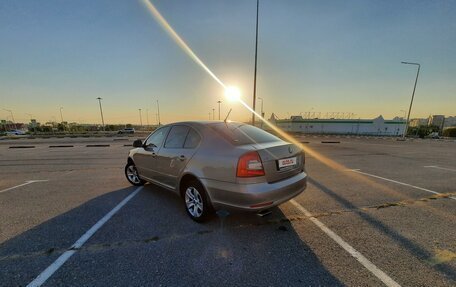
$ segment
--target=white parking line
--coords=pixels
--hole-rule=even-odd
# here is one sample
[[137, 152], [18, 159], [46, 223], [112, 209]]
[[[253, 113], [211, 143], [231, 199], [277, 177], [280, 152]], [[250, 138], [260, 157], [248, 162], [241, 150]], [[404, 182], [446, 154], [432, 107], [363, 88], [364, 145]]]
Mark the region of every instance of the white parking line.
[[1, 193], [17, 188], [27, 185], [38, 182], [45, 182], [49, 180], [29, 180], [22, 184], [17, 185], [6, 189], [0, 190], [0, 194]]
[[[376, 178], [391, 182], [401, 185], [406, 186], [420, 190], [435, 194], [443, 194], [432, 190], [420, 187], [405, 183], [390, 179], [382, 177], [364, 172], [360, 171], [360, 169], [349, 169], [351, 170], [346, 170], [349, 171], [359, 173], [365, 175]], [[456, 197], [448, 197], [451, 199], [456, 200]]]
[[401, 286], [385, 273], [377, 267], [370, 261], [364, 256], [350, 245], [334, 232], [331, 230], [323, 223], [316, 218], [308, 211], [301, 205], [294, 200], [291, 200], [290, 203], [292, 204], [314, 223], [318, 227], [327, 235], [346, 251], [353, 257], [362, 265], [375, 276], [379, 279], [387, 286], [397, 286]]
[[116, 206], [102, 218], [85, 233], [72, 245], [70, 249], [66, 251], [49, 266], [31, 282], [26, 286], [29, 287], [40, 286], [48, 280], [69, 258], [88, 240], [117, 212], [129, 201], [143, 188], [139, 186], [134, 192], [129, 195], [124, 199]]
[[424, 168], [432, 168], [439, 169], [443, 170], [456, 172], [456, 169], [447, 168], [436, 166], [424, 166]]

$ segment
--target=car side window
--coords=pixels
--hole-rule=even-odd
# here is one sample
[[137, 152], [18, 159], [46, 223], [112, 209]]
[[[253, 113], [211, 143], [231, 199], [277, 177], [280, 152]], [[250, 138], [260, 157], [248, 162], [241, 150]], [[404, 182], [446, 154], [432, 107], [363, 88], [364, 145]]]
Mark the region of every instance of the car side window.
[[190, 128], [190, 130], [188, 134], [184, 144], [184, 148], [192, 149], [197, 147], [201, 140], [201, 138], [200, 136], [194, 129]]
[[160, 147], [164, 140], [166, 136], [169, 129], [169, 127], [164, 127], [157, 130], [152, 134], [149, 137], [144, 144], [146, 148], [151, 148]]
[[187, 136], [189, 129], [189, 127], [180, 125], [177, 125], [172, 127], [165, 142], [165, 148], [183, 148], [185, 140]]

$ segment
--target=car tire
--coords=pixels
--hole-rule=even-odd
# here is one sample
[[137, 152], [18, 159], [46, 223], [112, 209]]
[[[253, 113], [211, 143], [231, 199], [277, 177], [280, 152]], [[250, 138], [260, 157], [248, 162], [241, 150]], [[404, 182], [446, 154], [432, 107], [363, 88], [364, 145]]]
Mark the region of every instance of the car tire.
[[185, 209], [190, 218], [196, 222], [201, 223], [206, 221], [210, 219], [213, 214], [213, 208], [209, 198], [203, 186], [200, 182], [196, 180], [192, 180], [185, 184], [183, 188], [183, 193], [182, 195]]
[[141, 186], [145, 184], [145, 181], [141, 179], [134, 163], [130, 161], [127, 164], [125, 167], [125, 175], [128, 181], [133, 185], [137, 186]]

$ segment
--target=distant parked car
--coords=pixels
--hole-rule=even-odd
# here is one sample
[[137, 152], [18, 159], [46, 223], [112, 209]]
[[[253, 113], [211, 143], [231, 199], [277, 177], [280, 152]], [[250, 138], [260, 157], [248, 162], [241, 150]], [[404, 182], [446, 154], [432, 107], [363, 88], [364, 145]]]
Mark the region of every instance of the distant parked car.
[[21, 130], [9, 130], [11, 131], [7, 131], [6, 134], [7, 135], [11, 136], [12, 135], [23, 135], [27, 134], [23, 131]]
[[198, 122], [185, 122], [170, 124], [159, 128], [149, 135], [145, 141], [137, 140], [133, 143], [134, 149], [130, 150], [125, 170], [128, 181], [134, 185], [140, 186], [148, 181], [175, 192], [181, 196], [188, 215], [197, 222], [206, 221], [214, 210], [225, 208], [260, 212], [287, 201], [301, 193], [306, 187], [307, 174], [304, 169], [305, 158], [304, 153], [300, 148], [256, 127], [242, 123], [234, 122], [202, 121]]
[[120, 130], [119, 129], [118, 134], [133, 134], [135, 133], [135, 129], [133, 128], [126, 128], [124, 129]]
[[433, 132], [429, 134], [428, 137], [434, 139], [440, 139], [439, 133], [437, 132]]

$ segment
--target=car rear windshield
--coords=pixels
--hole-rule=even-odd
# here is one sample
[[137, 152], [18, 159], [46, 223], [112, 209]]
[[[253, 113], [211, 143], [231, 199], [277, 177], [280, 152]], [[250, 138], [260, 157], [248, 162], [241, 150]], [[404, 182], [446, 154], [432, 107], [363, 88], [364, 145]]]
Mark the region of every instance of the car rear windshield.
[[216, 123], [209, 126], [218, 134], [234, 144], [235, 145], [240, 145], [280, 141], [279, 138], [263, 130], [253, 126], [247, 124], [231, 123]]

